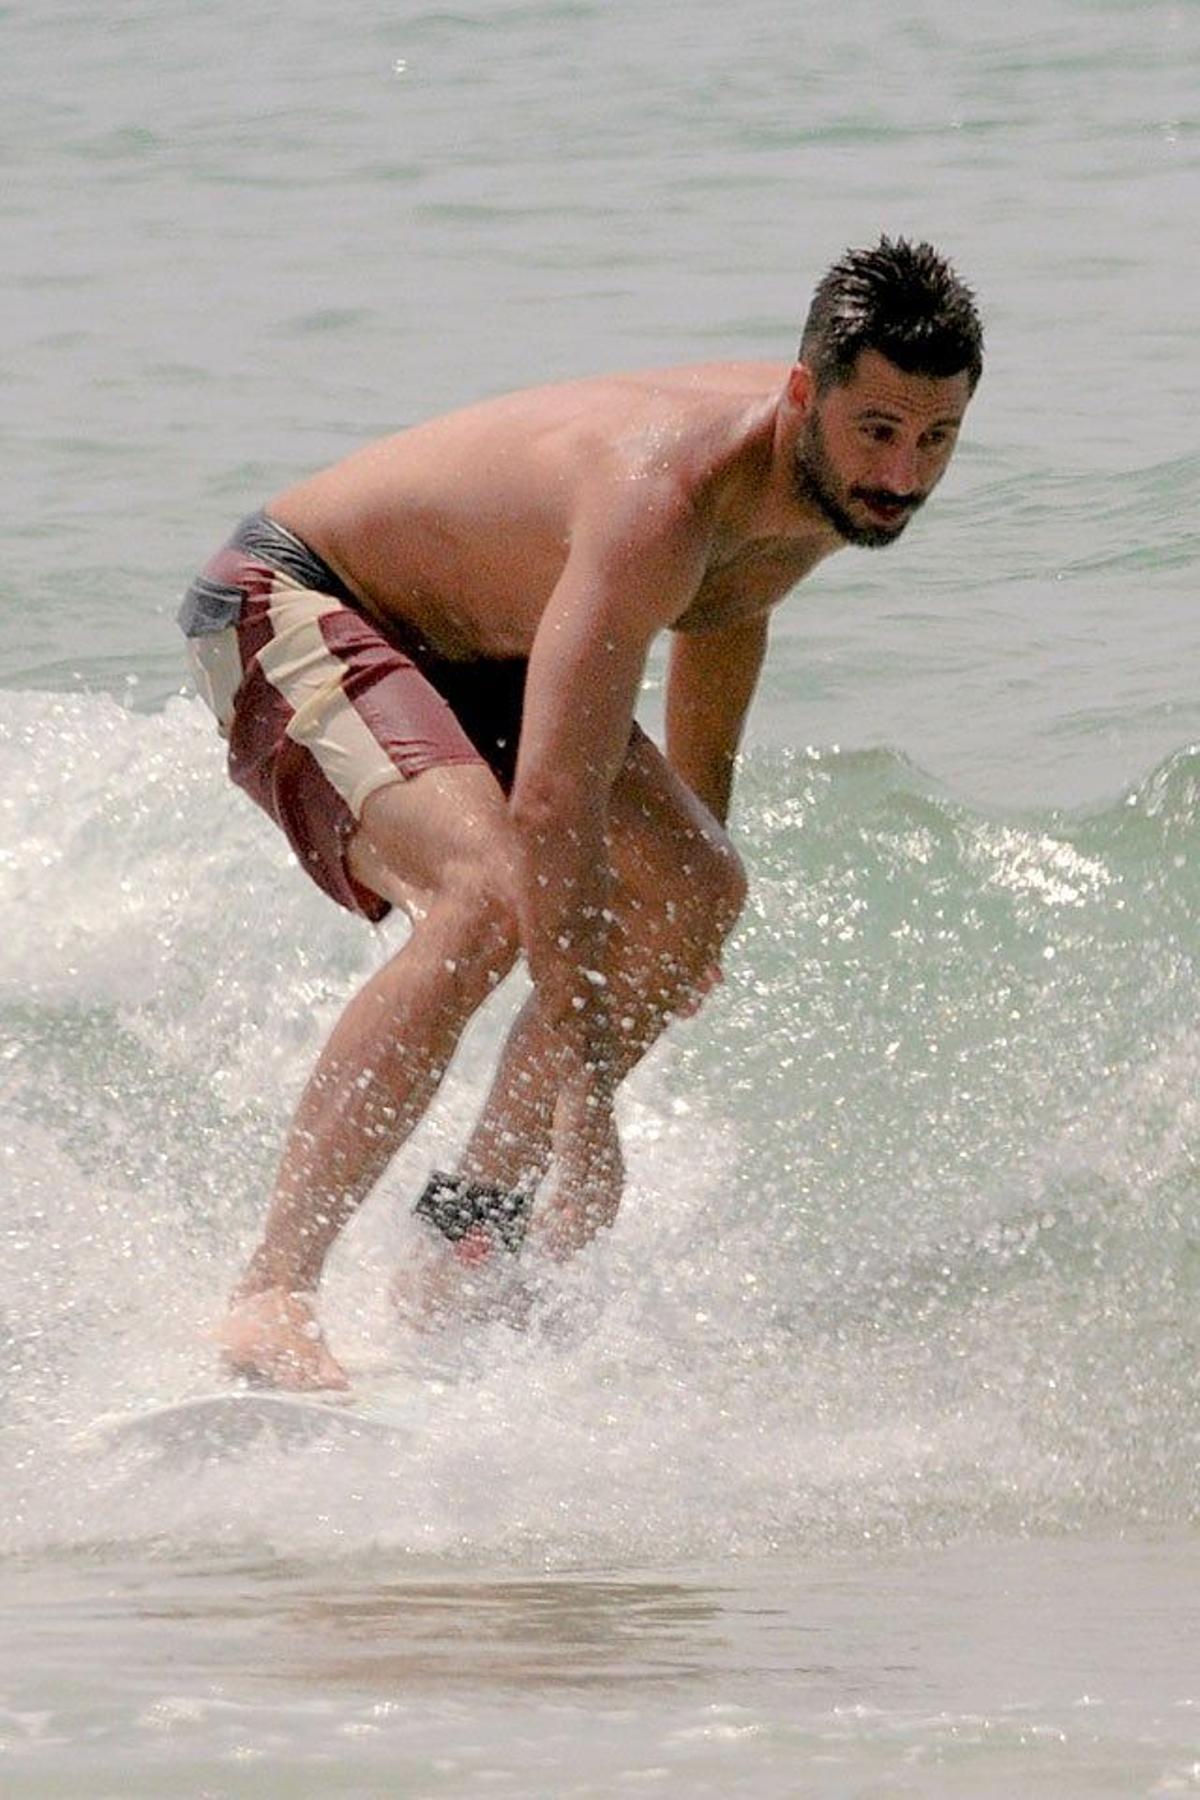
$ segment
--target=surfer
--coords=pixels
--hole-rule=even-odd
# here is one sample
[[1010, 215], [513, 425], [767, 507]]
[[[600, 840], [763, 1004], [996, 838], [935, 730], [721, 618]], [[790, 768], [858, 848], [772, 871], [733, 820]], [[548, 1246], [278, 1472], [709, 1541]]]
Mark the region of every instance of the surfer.
[[[817, 284], [795, 364], [734, 362], [602, 376], [505, 395], [404, 430], [285, 490], [240, 525], [191, 586], [180, 615], [198, 684], [228, 740], [230, 775], [284, 830], [302, 867], [337, 902], [373, 921], [398, 905], [413, 923], [407, 941], [352, 999], [332, 1031], [296, 1108], [263, 1232], [218, 1333], [230, 1369], [288, 1388], [346, 1385], [317, 1321], [315, 1295], [330, 1246], [427, 1107], [467, 1021], [523, 954], [532, 992], [506, 1038], [490, 1093], [455, 1171], [433, 1176], [417, 1207], [463, 1261], [518, 1247], [539, 1185], [553, 1171], [533, 1225], [553, 1255], [567, 1256], [615, 1218], [624, 1174], [613, 1101], [620, 1082], [673, 1017], [694, 1010], [718, 979], [722, 947], [742, 908], [747, 878], [726, 829], [737, 747], [764, 656], [772, 608], [825, 557], [847, 545], [891, 545], [943, 476], [982, 366], [982, 330], [971, 293], [932, 246], [886, 239], [840, 258]], [[648, 652], [659, 633], [671, 632], [664, 755], [633, 721]]]

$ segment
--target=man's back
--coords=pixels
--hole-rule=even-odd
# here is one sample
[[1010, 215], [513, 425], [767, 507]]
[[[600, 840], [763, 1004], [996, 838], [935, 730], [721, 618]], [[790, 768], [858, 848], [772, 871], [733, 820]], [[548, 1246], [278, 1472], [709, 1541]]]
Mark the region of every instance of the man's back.
[[526, 655], [545, 604], [561, 573], [574, 533], [584, 520], [644, 518], [657, 508], [680, 507], [702, 514], [762, 430], [786, 375], [786, 365], [727, 362], [611, 375], [535, 388], [486, 401], [382, 439], [274, 498], [266, 510], [325, 557], [376, 616], [405, 618], [446, 655]]

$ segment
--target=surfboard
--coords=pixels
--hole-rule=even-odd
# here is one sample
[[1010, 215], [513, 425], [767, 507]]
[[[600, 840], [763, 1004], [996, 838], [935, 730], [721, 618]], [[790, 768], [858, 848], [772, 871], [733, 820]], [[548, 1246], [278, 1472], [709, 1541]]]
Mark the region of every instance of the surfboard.
[[201, 1394], [104, 1417], [87, 1434], [88, 1440], [116, 1446], [139, 1446], [174, 1459], [204, 1460], [234, 1457], [267, 1445], [288, 1449], [324, 1446], [335, 1448], [370, 1442], [404, 1442], [405, 1432], [398, 1419], [390, 1419], [353, 1391], [344, 1398], [246, 1387]]

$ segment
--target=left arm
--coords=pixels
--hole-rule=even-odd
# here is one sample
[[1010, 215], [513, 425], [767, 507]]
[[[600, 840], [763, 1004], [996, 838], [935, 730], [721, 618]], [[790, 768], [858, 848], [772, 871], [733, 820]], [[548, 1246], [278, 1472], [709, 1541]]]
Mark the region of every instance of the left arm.
[[672, 641], [667, 684], [666, 707], [667, 760], [722, 825], [728, 814], [736, 756], [748, 708], [758, 680], [767, 645], [768, 619], [765, 611], [749, 619], [710, 632], [676, 633]]

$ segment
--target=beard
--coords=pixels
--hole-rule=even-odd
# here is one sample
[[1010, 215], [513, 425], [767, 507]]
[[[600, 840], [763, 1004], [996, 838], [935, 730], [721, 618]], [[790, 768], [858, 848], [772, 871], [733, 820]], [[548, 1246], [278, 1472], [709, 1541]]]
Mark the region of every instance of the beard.
[[[834, 470], [819, 420], [814, 412], [809, 418], [797, 449], [793, 469], [794, 494], [800, 502], [814, 505], [846, 543], [865, 548], [880, 548], [894, 543], [903, 532], [912, 514], [924, 504], [927, 495], [919, 492], [904, 494], [859, 486], [843, 491]], [[848, 512], [848, 501], [902, 505], [906, 510], [893, 525], [880, 521], [861, 523]]]

